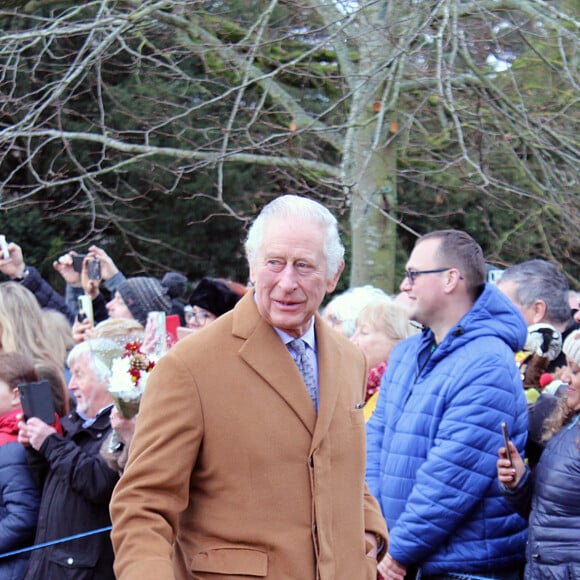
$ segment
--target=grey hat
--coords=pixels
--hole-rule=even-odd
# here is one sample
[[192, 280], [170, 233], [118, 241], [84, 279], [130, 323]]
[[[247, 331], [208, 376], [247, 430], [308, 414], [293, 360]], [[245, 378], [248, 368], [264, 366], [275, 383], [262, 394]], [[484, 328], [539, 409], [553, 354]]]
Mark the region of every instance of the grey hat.
[[170, 271], [165, 274], [161, 280], [161, 284], [166, 287], [169, 297], [173, 299], [182, 297], [186, 293], [188, 279], [184, 275], [177, 272]]
[[117, 290], [134, 318], [144, 326], [146, 325], [148, 313], [154, 311], [164, 311], [167, 315], [171, 310], [172, 304], [166, 288], [156, 278], [148, 277], [131, 277], [120, 284]]

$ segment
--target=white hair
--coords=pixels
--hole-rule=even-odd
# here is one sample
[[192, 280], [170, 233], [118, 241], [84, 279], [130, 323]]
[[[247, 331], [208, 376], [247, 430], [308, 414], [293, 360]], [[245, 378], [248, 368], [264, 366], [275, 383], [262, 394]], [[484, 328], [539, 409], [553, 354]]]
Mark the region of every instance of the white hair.
[[112, 361], [116, 358], [122, 356], [124, 350], [113, 340], [106, 338], [94, 338], [82, 342], [74, 346], [67, 358], [67, 364], [70, 368], [81, 356], [89, 355], [88, 360], [88, 364], [98, 378], [100, 382], [108, 387], [111, 375]]
[[363, 309], [372, 302], [381, 301], [391, 302], [392, 298], [380, 288], [369, 285], [365, 285], [352, 288], [334, 297], [325, 307], [324, 313], [332, 316], [342, 323], [342, 331], [347, 337], [351, 337], [354, 333], [356, 329], [356, 320]]
[[255, 267], [257, 256], [263, 244], [265, 226], [269, 220], [276, 219], [288, 220], [293, 219], [299, 219], [310, 222], [314, 222], [324, 228], [325, 234], [323, 251], [326, 259], [327, 273], [328, 280], [332, 280], [340, 268], [345, 252], [344, 247], [340, 240], [338, 229], [338, 222], [328, 209], [319, 203], [308, 198], [292, 195], [284, 195], [273, 200], [264, 207], [251, 226], [245, 244], [245, 249], [248, 261], [251, 267]]

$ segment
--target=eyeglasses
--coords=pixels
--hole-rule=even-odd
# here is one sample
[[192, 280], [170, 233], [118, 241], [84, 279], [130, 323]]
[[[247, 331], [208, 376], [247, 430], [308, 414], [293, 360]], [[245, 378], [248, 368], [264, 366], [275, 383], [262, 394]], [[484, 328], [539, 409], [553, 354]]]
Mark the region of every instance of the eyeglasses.
[[425, 274], [431, 274], [440, 273], [448, 271], [452, 269], [451, 267], [446, 267], [444, 268], [435, 269], [427, 270], [409, 270], [409, 269], [405, 271], [405, 277], [409, 282], [412, 287], [415, 282], [415, 278], [420, 275]]
[[195, 308], [187, 305], [184, 309], [184, 317], [187, 322], [193, 322], [199, 326], [203, 326], [211, 320], [215, 319], [214, 315], [201, 309]]

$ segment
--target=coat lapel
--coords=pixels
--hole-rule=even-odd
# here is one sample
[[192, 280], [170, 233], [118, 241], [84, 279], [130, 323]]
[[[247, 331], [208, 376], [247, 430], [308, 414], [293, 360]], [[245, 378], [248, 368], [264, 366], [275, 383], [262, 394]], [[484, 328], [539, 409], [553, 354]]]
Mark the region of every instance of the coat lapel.
[[[352, 361], [351, 355], [346, 353], [340, 336], [317, 315], [315, 321], [317, 344], [320, 395], [319, 412], [317, 416], [299, 371], [287, 348], [273, 328], [262, 319], [256, 307], [252, 293], [248, 292], [234, 310], [233, 334], [244, 340], [240, 349], [240, 355], [247, 363], [289, 406], [313, 436], [312, 448], [318, 447], [329, 430], [334, 414], [339, 394], [346, 377], [352, 376], [352, 369], [345, 369], [342, 361]], [[364, 397], [364, 378], [361, 374], [360, 397]], [[351, 385], [354, 394], [359, 385]], [[356, 401], [353, 393], [353, 408]]]
[[298, 368], [288, 350], [274, 329], [259, 315], [253, 299], [252, 293], [248, 292], [235, 308], [234, 315], [233, 334], [245, 339], [239, 351], [241, 357], [282, 398], [293, 411], [308, 430], [313, 434], [316, 421], [316, 414]]

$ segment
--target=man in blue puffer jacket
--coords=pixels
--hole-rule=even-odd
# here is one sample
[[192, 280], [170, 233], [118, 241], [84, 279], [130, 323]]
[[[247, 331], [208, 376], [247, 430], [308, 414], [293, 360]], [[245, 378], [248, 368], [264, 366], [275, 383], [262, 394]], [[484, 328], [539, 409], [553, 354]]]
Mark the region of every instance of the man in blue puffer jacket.
[[376, 411], [367, 425], [367, 482], [370, 490], [378, 499], [389, 528], [390, 538], [387, 556], [378, 568], [386, 578], [407, 579], [419, 568], [422, 579], [494, 578], [502, 580], [516, 580], [524, 557], [527, 521], [513, 513], [500, 493], [496, 480], [497, 449], [502, 445], [501, 422], [507, 423], [512, 441], [523, 453], [527, 430], [527, 408], [521, 381], [514, 360], [514, 353], [525, 343], [527, 328], [522, 315], [498, 289], [485, 283], [486, 269], [481, 248], [467, 233], [455, 230], [442, 230], [420, 237], [409, 259], [401, 290], [408, 294], [410, 318], [424, 325], [423, 333], [405, 340], [393, 349], [382, 383]]

